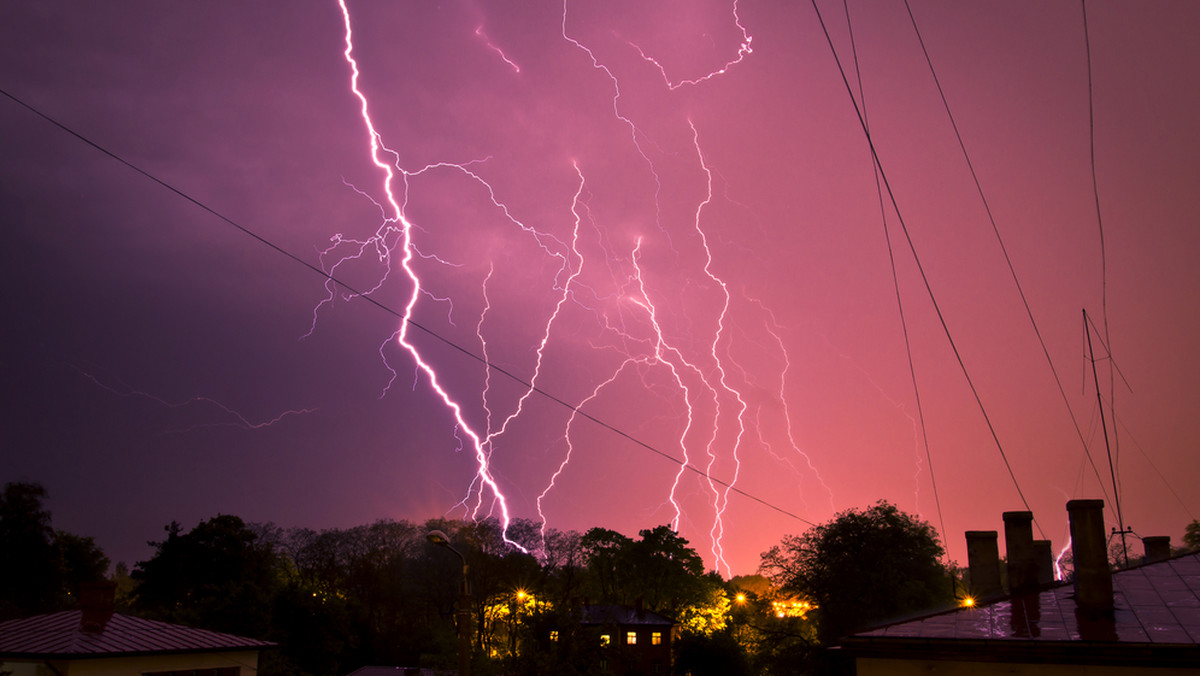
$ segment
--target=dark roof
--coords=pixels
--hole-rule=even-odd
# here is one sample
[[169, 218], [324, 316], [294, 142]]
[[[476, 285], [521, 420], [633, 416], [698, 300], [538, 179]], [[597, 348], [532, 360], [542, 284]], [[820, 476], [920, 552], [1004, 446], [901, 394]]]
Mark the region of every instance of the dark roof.
[[646, 610], [638, 611], [635, 607], [620, 605], [583, 605], [582, 610], [582, 618], [581, 623], [585, 625], [640, 625], [671, 626], [675, 624], [673, 620], [655, 612]]
[[1137, 654], [1170, 660], [1174, 658], [1196, 662], [1200, 657], [1200, 553], [1194, 553], [1113, 573], [1114, 613], [1090, 613], [1077, 609], [1073, 584], [1066, 584], [972, 608], [963, 608], [885, 626], [849, 637], [843, 644], [857, 654], [876, 654], [920, 651], [927, 657], [957, 653], [964, 659], [972, 652], [1007, 653], [1012, 656], [1053, 653], [1063, 656], [1085, 649], [1106, 660], [1117, 654]]
[[276, 645], [269, 642], [118, 614], [114, 614], [94, 631], [81, 628], [82, 611], [75, 610], [42, 615], [0, 623], [0, 658], [34, 657], [45, 658], [97, 657], [155, 653], [205, 652], [237, 649], [245, 650], [260, 649]]

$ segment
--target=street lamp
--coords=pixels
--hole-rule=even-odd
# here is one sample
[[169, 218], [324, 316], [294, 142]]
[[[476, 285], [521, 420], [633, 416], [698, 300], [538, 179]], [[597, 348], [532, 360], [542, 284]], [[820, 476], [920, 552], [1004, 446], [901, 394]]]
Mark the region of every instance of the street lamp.
[[448, 537], [442, 530], [432, 530], [427, 535], [427, 540], [435, 545], [446, 548], [459, 557], [462, 563], [462, 574], [458, 615], [459, 649], [459, 676], [469, 676], [470, 658], [470, 596], [468, 580], [468, 565], [465, 557], [451, 545]]

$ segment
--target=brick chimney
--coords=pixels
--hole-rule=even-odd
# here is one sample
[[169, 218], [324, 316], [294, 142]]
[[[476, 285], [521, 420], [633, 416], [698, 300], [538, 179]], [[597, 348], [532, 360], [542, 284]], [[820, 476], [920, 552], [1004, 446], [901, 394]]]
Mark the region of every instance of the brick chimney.
[[966, 531], [967, 551], [971, 591], [977, 601], [986, 601], [1003, 595], [1003, 590], [1001, 586], [997, 531]]
[[1145, 550], [1145, 554], [1144, 563], [1151, 563], [1165, 560], [1171, 557], [1170, 540], [1170, 536], [1148, 536], [1143, 538], [1143, 543]]
[[1114, 607], [1112, 575], [1108, 562], [1106, 533], [1103, 517], [1104, 501], [1099, 499], [1085, 500], [1072, 500], [1067, 503], [1074, 560], [1074, 580], [1076, 605], [1081, 610], [1090, 612], [1101, 611], [1112, 611]]
[[1049, 584], [1054, 582], [1054, 562], [1052, 544], [1050, 540], [1034, 540], [1032, 543], [1035, 562], [1036, 564], [1036, 580], [1039, 586]]
[[114, 612], [116, 583], [112, 581], [100, 581], [80, 584], [79, 601], [81, 611], [80, 630], [87, 632], [102, 632]]
[[1032, 528], [1033, 514], [1028, 511], [1003, 512], [1005, 531], [1009, 594], [1019, 594], [1036, 589], [1038, 585], [1037, 576], [1037, 562], [1034, 554]]

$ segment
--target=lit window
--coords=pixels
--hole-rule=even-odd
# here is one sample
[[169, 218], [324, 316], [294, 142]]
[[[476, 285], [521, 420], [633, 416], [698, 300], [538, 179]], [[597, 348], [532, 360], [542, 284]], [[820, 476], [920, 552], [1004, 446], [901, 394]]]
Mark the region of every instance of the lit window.
[[627, 631], [626, 634], [626, 645], [635, 645], [637, 642], [637, 635], [636, 631]]
[[610, 643], [610, 634], [602, 634], [600, 637], [602, 646], [608, 646]]
[[662, 632], [652, 632], [651, 639], [651, 645], [662, 645]]
[[551, 642], [557, 642], [559, 637], [559, 634], [557, 630], [552, 630], [549, 637]]

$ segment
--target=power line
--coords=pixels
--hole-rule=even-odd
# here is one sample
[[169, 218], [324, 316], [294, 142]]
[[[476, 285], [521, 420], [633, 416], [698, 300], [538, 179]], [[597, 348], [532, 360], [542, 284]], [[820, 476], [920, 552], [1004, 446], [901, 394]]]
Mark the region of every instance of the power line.
[[[1098, 189], [1095, 140], [1094, 84], [1092, 70], [1092, 61], [1090, 43], [1090, 33], [1087, 20], [1086, 0], [1081, 0], [1081, 10], [1088, 83], [1089, 141], [1091, 175], [1099, 238], [1101, 265], [1101, 309], [1104, 339], [1110, 339], [1110, 330], [1107, 297], [1107, 258], [1101, 207]], [[1119, 465], [1119, 436], [1116, 432], [1115, 417], [1115, 383], [1113, 377], [1113, 363], [1109, 361], [1109, 374], [1110, 396], [1109, 401], [1110, 413], [1114, 419], [1114, 435], [1112, 443], [1117, 462]], [[1106, 348], [1111, 356], [1111, 348]]]
[[1146, 452], [1139, 443], [1123, 420], [1117, 418], [1115, 423], [1125, 430], [1126, 434], [1133, 443], [1135, 449], [1139, 451], [1179, 504], [1189, 519], [1195, 521], [1196, 517], [1172, 485]]
[[[871, 151], [873, 159], [914, 259], [916, 266], [950, 346], [977, 404], [1018, 495], [1028, 511], [1032, 510], [1020, 486], [1016, 476], [976, 386], [970, 376], [960, 352], [952, 336], [940, 306], [937, 301], [930, 282], [918, 255], [913, 241], [898, 205], [896, 197], [884, 170], [864, 116], [853, 94], [853, 90], [848, 77], [839, 57], [827, 25], [815, 0], [810, 1], [838, 69]], [[1035, 515], [1034, 522], [1042, 536], [1046, 537]]]
[[291, 252], [218, 211], [180, 189], [85, 136], [0, 87], [1, 94], [61, 130], [224, 222], [238, 231], [304, 267], [328, 281], [340, 286], [351, 294], [362, 299], [449, 347], [555, 403], [631, 442], [636, 445], [740, 495], [779, 513], [811, 526], [817, 524], [717, 477], [654, 446], [584, 411], [556, 395], [548, 392], [410, 318], [405, 319], [403, 314]]
[[918, 41], [954, 133], [992, 229], [1032, 327], [1081, 443], [1085, 454], [1101, 486], [1104, 486], [1098, 468], [1087, 444], [1045, 340], [1035, 318], [995, 219], [983, 189], [980, 179], [968, 152], [963, 138], [913, 13], [909, 1], [905, 0], [905, 6]]
[[[878, 166], [873, 161], [872, 166], [880, 212], [889, 257], [889, 261], [901, 324], [910, 376], [913, 387], [915, 400], [921, 432], [940, 528], [944, 538], [948, 537], [935, 475], [922, 402], [915, 369], [907, 320], [903, 305], [894, 253]], [[864, 87], [849, 8], [847, 0], [843, 0], [855, 71], [864, 119], [867, 113]], [[868, 130], [870, 126], [864, 123]]]

